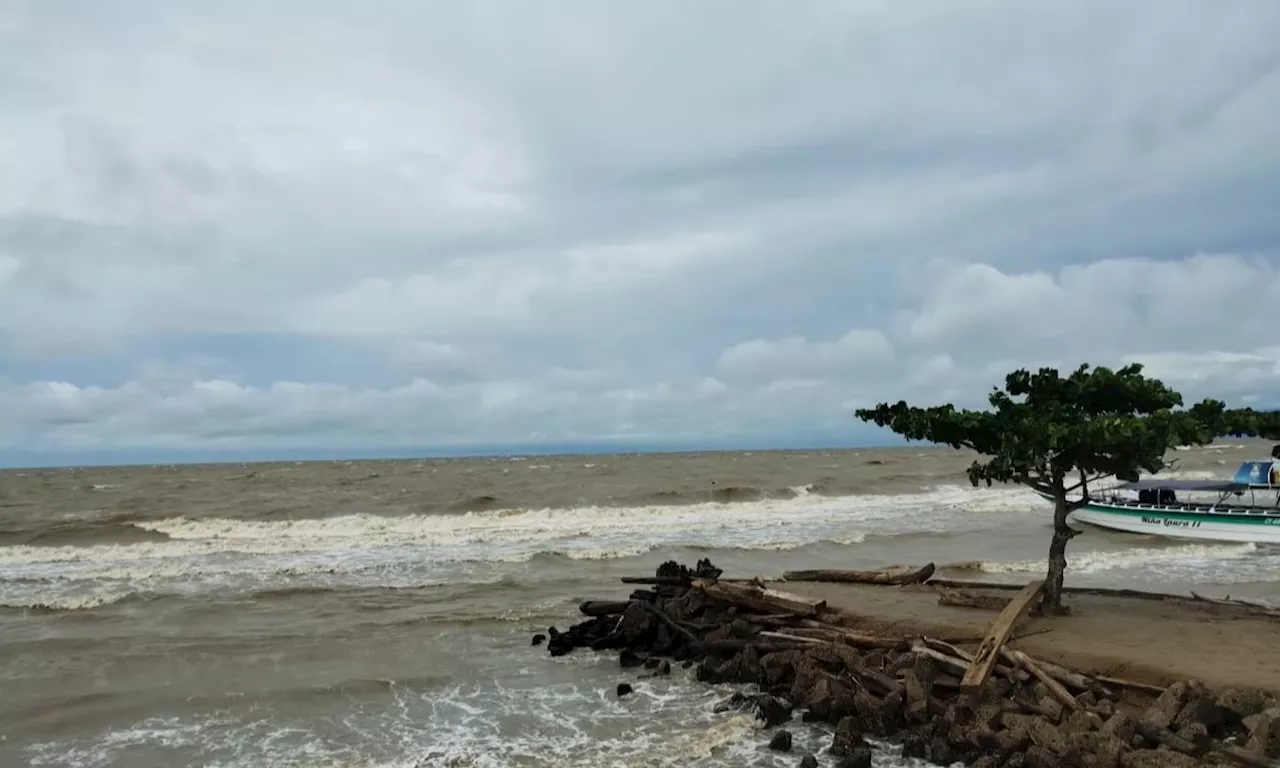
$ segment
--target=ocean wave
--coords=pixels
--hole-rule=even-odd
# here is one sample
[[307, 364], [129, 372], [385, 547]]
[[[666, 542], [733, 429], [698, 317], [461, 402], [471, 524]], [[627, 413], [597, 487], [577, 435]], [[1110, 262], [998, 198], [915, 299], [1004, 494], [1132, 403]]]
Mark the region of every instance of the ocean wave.
[[352, 582], [388, 586], [467, 581], [492, 577], [497, 568], [549, 555], [574, 560], [613, 560], [684, 548], [701, 549], [781, 551], [825, 543], [856, 546], [870, 536], [930, 534], [950, 530], [988, 528], [1041, 502], [1026, 492], [950, 486], [919, 494], [823, 497], [799, 488], [787, 499], [764, 499], [742, 503], [662, 504], [634, 507], [588, 507], [533, 510], [499, 509], [456, 514], [388, 516], [363, 513], [316, 519], [246, 521], [223, 518], [176, 517], [132, 524], [157, 538], [143, 542], [52, 546], [23, 545], [0, 547], [0, 602], [12, 605], [69, 605], [90, 595], [115, 596], [120, 590], [191, 595], [210, 590], [259, 588], [265, 584]]
[[[1142, 547], [1116, 551], [1101, 551], [1067, 552], [1069, 572], [1080, 574], [1088, 574], [1157, 566], [1167, 564], [1190, 565], [1243, 557], [1259, 551], [1257, 545], [1250, 543], [1236, 544], [1192, 544], [1164, 547]], [[978, 570], [989, 573], [1043, 573], [1047, 565], [1047, 560], [1029, 560], [1009, 563], [990, 562], [951, 564], [947, 568]]]

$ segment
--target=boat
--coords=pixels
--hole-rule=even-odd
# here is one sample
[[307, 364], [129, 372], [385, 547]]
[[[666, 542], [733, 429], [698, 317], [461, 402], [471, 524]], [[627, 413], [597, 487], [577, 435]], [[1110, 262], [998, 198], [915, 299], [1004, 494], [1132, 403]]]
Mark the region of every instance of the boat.
[[[1280, 448], [1279, 444], [1272, 450], [1273, 460], [1244, 461], [1230, 480], [1195, 480], [1152, 477], [1117, 483], [1089, 492], [1082, 506], [1072, 511], [1067, 521], [1117, 531], [1189, 539], [1280, 544]], [[1043, 497], [1052, 502], [1052, 495], [1037, 491]]]

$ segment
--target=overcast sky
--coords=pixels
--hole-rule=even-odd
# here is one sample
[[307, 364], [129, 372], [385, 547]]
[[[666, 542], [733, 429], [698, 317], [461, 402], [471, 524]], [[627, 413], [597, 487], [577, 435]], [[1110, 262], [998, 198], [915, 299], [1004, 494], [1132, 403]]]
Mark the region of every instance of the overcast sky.
[[1140, 361], [1191, 398], [1210, 393], [1238, 404], [1280, 404], [1280, 2], [1227, 0], [1097, 2], [660, 0], [656, 2], [338, 1], [223, 2], [6, 0], [0, 17], [0, 461], [86, 456], [281, 455], [559, 442], [782, 443], [876, 439], [851, 409], [880, 400], [978, 403], [1012, 366]]

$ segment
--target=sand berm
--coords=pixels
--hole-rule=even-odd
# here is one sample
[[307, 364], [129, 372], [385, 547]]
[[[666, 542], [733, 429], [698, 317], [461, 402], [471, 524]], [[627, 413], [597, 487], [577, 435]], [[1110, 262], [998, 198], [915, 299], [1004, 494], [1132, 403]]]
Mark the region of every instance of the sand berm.
[[[614, 695], [625, 696], [649, 678], [670, 673], [672, 663], [695, 668], [698, 680], [710, 684], [740, 684], [718, 708], [756, 712], [772, 750], [791, 751], [789, 724], [794, 718], [831, 724], [830, 745], [816, 755], [795, 755], [797, 765], [870, 766], [876, 749], [895, 744], [903, 756], [942, 765], [964, 764], [992, 768], [1179, 768], [1183, 766], [1280, 766], [1280, 669], [1273, 654], [1280, 646], [1280, 616], [1263, 608], [1170, 595], [1070, 594], [1070, 615], [1043, 618], [1023, 613], [1007, 640], [992, 647], [990, 635], [1007, 611], [1012, 591], [969, 589], [974, 605], [955, 608], [956, 590], [940, 601], [941, 585], [929, 582], [890, 586], [729, 579], [704, 559], [691, 568], [669, 561], [653, 576], [626, 580], [645, 587], [616, 602], [588, 601], [579, 608], [589, 618], [563, 632], [553, 628], [532, 640], [557, 656], [572, 652], [618, 652], [620, 666], [636, 670], [636, 680], [619, 685]], [[988, 675], [973, 674], [985, 656], [991, 660]]]

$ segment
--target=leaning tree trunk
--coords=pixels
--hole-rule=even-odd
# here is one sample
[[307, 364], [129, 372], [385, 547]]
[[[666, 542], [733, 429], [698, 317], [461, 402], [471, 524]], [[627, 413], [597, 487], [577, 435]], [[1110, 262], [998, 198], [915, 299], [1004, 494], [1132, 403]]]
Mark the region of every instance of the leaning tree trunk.
[[1070, 509], [1063, 481], [1057, 480], [1054, 489], [1054, 531], [1049, 552], [1047, 576], [1041, 603], [1041, 614], [1047, 616], [1058, 615], [1066, 612], [1062, 604], [1062, 593], [1065, 571], [1067, 564], [1065, 553], [1067, 544], [1077, 533], [1067, 525], [1067, 519]]

